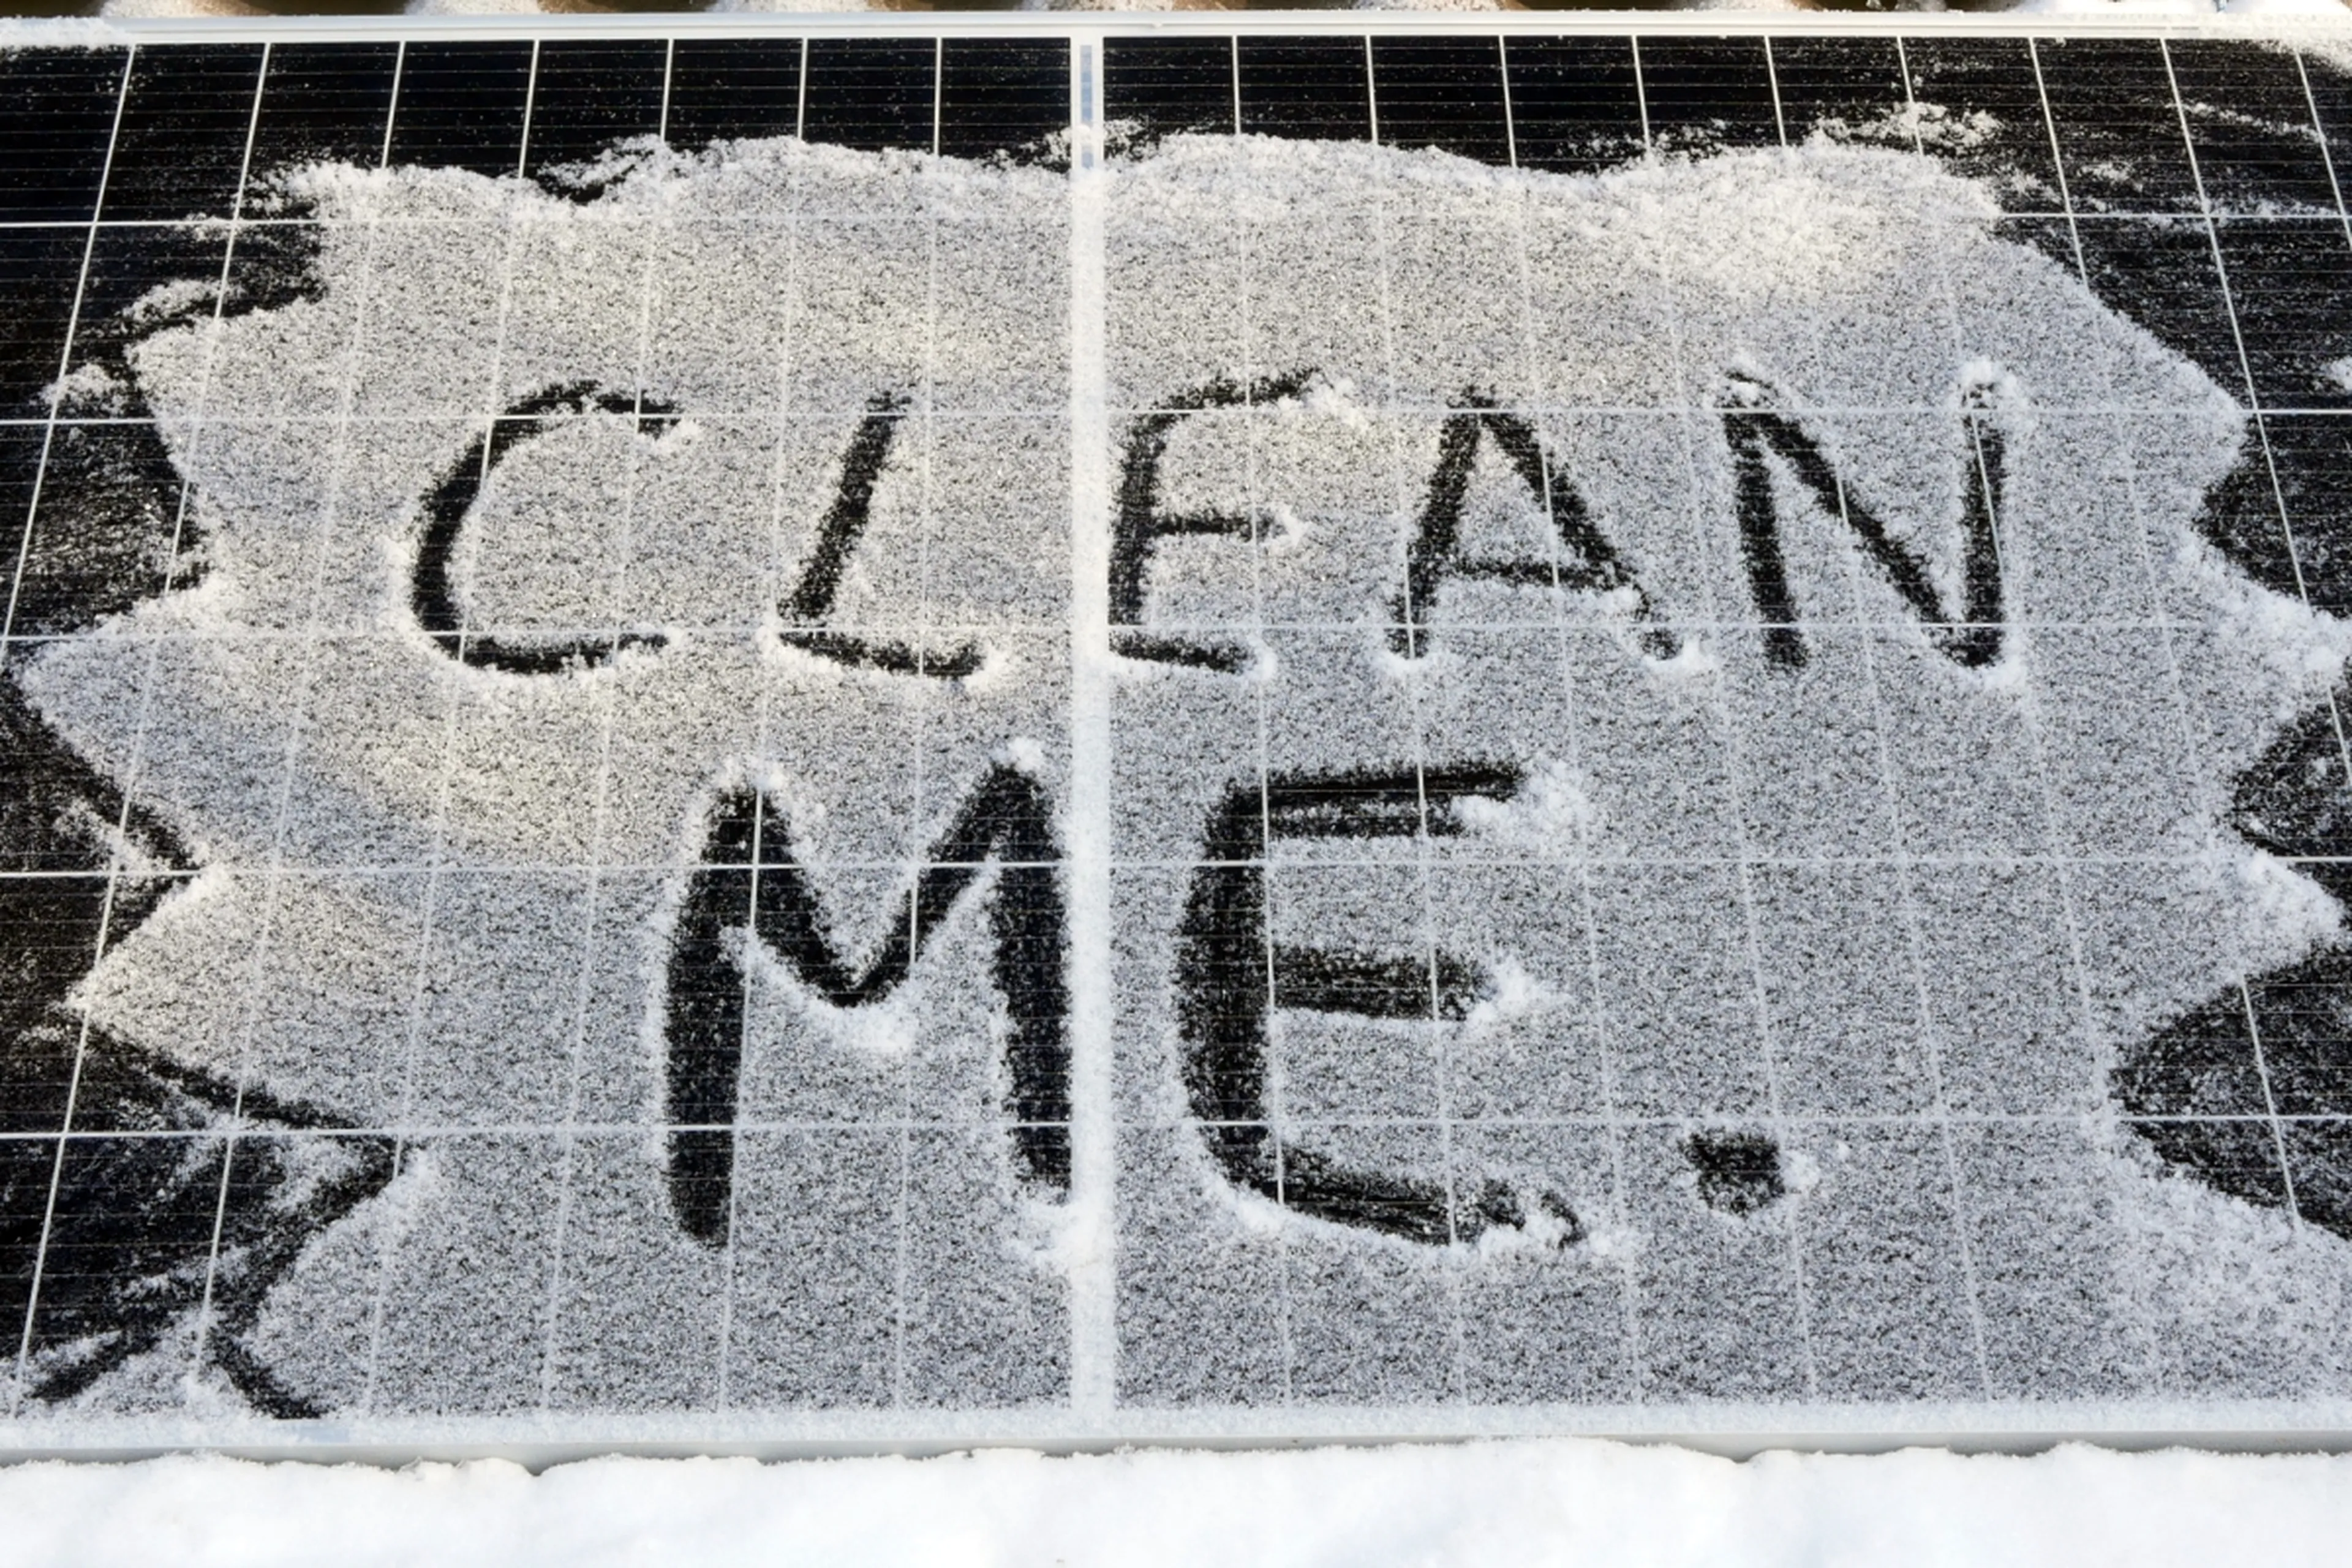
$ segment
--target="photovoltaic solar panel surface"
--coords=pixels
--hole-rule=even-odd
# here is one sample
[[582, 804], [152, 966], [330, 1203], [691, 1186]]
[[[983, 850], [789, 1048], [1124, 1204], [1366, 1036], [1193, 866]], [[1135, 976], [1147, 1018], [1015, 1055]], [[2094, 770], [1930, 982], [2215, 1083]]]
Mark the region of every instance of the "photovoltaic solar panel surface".
[[0, 58], [0, 517], [16, 519], [0, 688], [0, 1321], [14, 1330], [9, 1445], [829, 1443], [1575, 1430], [1864, 1434], [2339, 1429], [2352, 1185], [2342, 617], [2352, 592], [2352, 228], [2339, 190], [2352, 85], [2330, 47], [2236, 37], [1970, 31], [1575, 33], [1461, 29], [520, 32], [17, 47]]

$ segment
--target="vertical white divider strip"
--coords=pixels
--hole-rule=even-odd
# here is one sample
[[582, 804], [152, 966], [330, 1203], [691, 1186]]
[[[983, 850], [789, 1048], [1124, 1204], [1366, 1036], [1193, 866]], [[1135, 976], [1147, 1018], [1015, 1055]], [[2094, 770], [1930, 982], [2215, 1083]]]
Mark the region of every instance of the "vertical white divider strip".
[[1069, 307], [1071, 388], [1068, 439], [1071, 483], [1072, 642], [1069, 785], [1064, 830], [1068, 907], [1072, 1168], [1064, 1250], [1070, 1283], [1072, 1402], [1081, 1419], [1107, 1419], [1115, 1405], [1117, 1344], [1114, 1237], [1116, 1153], [1113, 1079], [1114, 1008], [1110, 880], [1112, 823], [1110, 783], [1113, 662], [1109, 646], [1108, 573], [1111, 550], [1110, 437], [1107, 364], [1106, 173], [1103, 164], [1101, 39], [1081, 36], [1072, 39]]

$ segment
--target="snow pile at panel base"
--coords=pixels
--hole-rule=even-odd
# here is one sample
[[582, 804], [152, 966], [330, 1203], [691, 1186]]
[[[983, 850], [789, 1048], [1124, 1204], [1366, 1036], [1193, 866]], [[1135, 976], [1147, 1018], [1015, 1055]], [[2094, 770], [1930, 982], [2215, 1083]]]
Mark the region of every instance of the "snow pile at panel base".
[[115, 1565], [300, 1564], [599, 1568], [604, 1564], [830, 1563], [1149, 1568], [1223, 1563], [1350, 1568], [1572, 1563], [1702, 1568], [2034, 1568], [2035, 1564], [2200, 1568], [2229, 1562], [2291, 1568], [2336, 1563], [2352, 1526], [2352, 1461], [2338, 1458], [2111, 1453], [2072, 1447], [2029, 1458], [1916, 1452], [1867, 1458], [1774, 1454], [1743, 1464], [1675, 1449], [1559, 1442], [1278, 1454], [1142, 1453], [1057, 1460], [1006, 1451], [919, 1461], [869, 1459], [759, 1466], [748, 1460], [597, 1460], [532, 1475], [499, 1461], [389, 1472], [179, 1458], [123, 1467], [21, 1466], [0, 1473], [0, 1563]]

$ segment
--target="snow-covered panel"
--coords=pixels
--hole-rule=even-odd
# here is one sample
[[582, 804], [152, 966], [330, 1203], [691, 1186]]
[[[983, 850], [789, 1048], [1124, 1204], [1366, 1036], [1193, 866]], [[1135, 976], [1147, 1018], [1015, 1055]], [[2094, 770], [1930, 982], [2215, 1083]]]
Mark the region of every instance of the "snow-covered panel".
[[756, 1440], [1555, 1429], [1958, 1430], [2337, 1425], [2352, 1239], [2340, 833], [2347, 550], [2340, 69], [2275, 45], [2155, 38], [1218, 36], [1154, 39], [793, 37], [169, 46], [14, 54], [19, 320], [1, 442], [24, 527], [8, 605], [0, 827], [13, 1442]]

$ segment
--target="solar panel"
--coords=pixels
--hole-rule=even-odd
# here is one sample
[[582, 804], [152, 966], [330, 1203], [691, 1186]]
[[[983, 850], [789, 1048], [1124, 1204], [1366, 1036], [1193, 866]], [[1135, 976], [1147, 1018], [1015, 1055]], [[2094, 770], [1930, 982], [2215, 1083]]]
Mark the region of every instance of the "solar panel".
[[70, 47], [28, 34], [0, 58], [0, 500], [15, 530], [0, 669], [0, 1321], [15, 1338], [2, 1443], [16, 1450], [143, 1445], [830, 1444], [1561, 1431], [1833, 1434], [2341, 1428], [2352, 1208], [2345, 689], [2352, 552], [2352, 227], [2340, 194], [2352, 75], [2333, 36], [1758, 25], [1568, 31], [1560, 22], [706, 26], [676, 19], [497, 31], [261, 26]]

